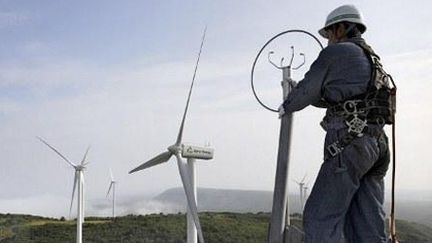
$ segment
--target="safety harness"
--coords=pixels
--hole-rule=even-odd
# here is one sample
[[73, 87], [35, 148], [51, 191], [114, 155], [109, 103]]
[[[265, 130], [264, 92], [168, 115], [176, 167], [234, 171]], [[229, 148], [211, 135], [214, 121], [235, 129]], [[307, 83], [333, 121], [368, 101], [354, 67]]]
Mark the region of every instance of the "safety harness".
[[390, 228], [391, 242], [398, 242], [396, 237], [395, 218], [394, 212], [395, 204], [395, 169], [396, 165], [395, 134], [396, 93], [397, 88], [391, 75], [384, 70], [379, 57], [365, 42], [353, 42], [361, 47], [368, 57], [372, 67], [372, 73], [366, 93], [350, 98], [342, 102], [332, 105], [328, 109], [332, 115], [343, 117], [345, 123], [348, 128], [348, 133], [339, 140], [331, 144], [326, 147], [329, 155], [328, 158], [336, 156], [344, 150], [353, 140], [366, 134], [376, 136], [376, 129], [368, 129], [368, 124], [375, 124], [383, 126], [387, 124], [392, 126], [392, 183], [391, 207], [390, 222], [389, 226]]
[[371, 63], [372, 68], [371, 79], [369, 82], [367, 90], [364, 94], [357, 95], [346, 100], [329, 106], [328, 111], [334, 116], [343, 117], [348, 129], [347, 135], [341, 139], [329, 145], [327, 149], [332, 158], [338, 154], [357, 137], [362, 137], [365, 133], [369, 133], [368, 124], [374, 124], [382, 126], [386, 124], [392, 125], [395, 121], [396, 103], [396, 87], [391, 75], [385, 72], [381, 63], [378, 55], [374, 52], [370, 46], [363, 42], [353, 42], [363, 49]]

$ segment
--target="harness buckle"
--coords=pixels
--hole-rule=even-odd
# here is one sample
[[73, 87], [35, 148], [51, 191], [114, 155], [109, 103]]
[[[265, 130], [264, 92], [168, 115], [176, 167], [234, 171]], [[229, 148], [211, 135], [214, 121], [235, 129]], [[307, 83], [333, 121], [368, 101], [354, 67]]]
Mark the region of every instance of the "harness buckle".
[[357, 115], [353, 115], [355, 116], [350, 120], [345, 121], [348, 127], [348, 133], [354, 133], [359, 137], [363, 136], [363, 130], [367, 127], [367, 123], [366, 119], [364, 120], [360, 119]]
[[331, 157], [333, 157], [342, 152], [343, 148], [343, 146], [342, 148], [337, 140], [336, 142], [335, 142], [331, 144], [326, 147], [327, 151], [330, 153]]
[[354, 133], [359, 137], [363, 136], [363, 131], [364, 129], [367, 125], [367, 120], [365, 119], [363, 120], [359, 118], [359, 114], [366, 114], [365, 110], [361, 109], [360, 109], [356, 106], [362, 102], [362, 100], [347, 100], [343, 105], [344, 112], [346, 117], [352, 116], [353, 118], [350, 120], [347, 119], [345, 122], [348, 127], [348, 133]]

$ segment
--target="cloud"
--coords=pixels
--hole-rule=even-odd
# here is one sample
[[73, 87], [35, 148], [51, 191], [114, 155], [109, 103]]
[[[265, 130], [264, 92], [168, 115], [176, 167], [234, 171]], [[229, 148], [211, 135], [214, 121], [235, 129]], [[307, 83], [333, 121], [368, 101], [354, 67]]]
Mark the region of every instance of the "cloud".
[[62, 197], [45, 194], [38, 196], [17, 198], [3, 199], [0, 200], [0, 212], [4, 212], [20, 214], [26, 214], [41, 215], [49, 217], [57, 217], [68, 216], [68, 211], [69, 199]]
[[[26, 214], [39, 215], [49, 217], [54, 217], [58, 218], [63, 217], [69, 218], [69, 212], [70, 198], [46, 194], [38, 196], [24, 197], [4, 199], [0, 199], [0, 212], [5, 212], [17, 214]], [[120, 199], [116, 205], [116, 215], [121, 216], [129, 214], [141, 214], [143, 215], [157, 213], [172, 213], [183, 212], [186, 210], [181, 205], [170, 203], [161, 202], [147, 198], [141, 198], [138, 200], [126, 199]], [[85, 212], [86, 216], [93, 216], [108, 217], [112, 215], [112, 203], [110, 198], [106, 199], [92, 199], [87, 201], [85, 205], [86, 207]], [[76, 198], [70, 216], [72, 218], [76, 217]]]
[[[179, 205], [178, 203], [168, 202], [164, 202], [153, 199], [148, 196], [124, 196], [116, 199], [115, 215], [120, 216], [131, 214], [138, 214], [143, 215], [159, 213], [171, 213], [185, 212], [185, 208], [184, 205]], [[112, 215], [112, 197], [102, 199], [94, 199], [90, 200], [87, 204], [86, 213], [89, 216], [99, 216], [104, 217]]]

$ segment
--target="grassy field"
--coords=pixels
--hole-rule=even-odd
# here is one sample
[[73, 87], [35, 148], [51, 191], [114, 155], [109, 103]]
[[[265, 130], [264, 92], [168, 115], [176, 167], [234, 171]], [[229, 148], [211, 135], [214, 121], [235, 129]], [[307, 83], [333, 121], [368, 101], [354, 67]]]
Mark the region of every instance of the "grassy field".
[[[175, 243], [186, 242], [186, 222], [184, 214], [174, 214], [170, 215], [154, 214], [153, 215], [139, 216], [130, 215], [113, 219], [87, 217], [83, 227], [83, 242], [120, 242]], [[0, 242], [15, 242], [24, 243], [29, 242], [52, 243], [74, 242], [76, 229], [75, 221], [70, 221], [25, 215], [0, 214]], [[200, 217], [206, 242], [213, 243], [243, 243], [265, 242], [267, 233], [269, 214], [265, 213], [251, 214], [223, 213], [200, 213]], [[402, 242], [432, 242], [432, 228], [422, 225], [405, 221], [397, 221], [398, 231]], [[296, 226], [301, 227], [301, 219], [293, 217], [293, 222]]]

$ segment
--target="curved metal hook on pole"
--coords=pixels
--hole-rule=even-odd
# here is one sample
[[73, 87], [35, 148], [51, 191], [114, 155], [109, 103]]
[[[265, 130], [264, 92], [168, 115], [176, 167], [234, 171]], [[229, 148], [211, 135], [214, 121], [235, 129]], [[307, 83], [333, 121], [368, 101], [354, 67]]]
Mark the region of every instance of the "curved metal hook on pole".
[[[290, 33], [294, 33], [296, 32], [305, 34], [313, 38], [319, 45], [323, 50], [323, 46], [322, 44], [317, 37], [312, 34], [309, 32], [303, 30], [293, 29], [294, 30], [290, 30], [284, 31], [276, 35], [267, 41], [258, 53], [253, 63], [251, 73], [251, 87], [254, 95], [259, 104], [269, 111], [278, 112], [278, 110], [270, 107], [263, 103], [258, 96], [255, 89], [254, 82], [254, 77], [255, 67], [258, 60], [261, 54], [268, 45], [274, 40], [283, 35]], [[297, 69], [305, 63], [305, 57], [303, 53], [299, 54], [303, 56], [303, 63], [296, 67], [292, 69], [296, 70]], [[274, 53], [273, 52], [269, 52], [268, 58], [271, 64], [277, 68], [280, 69], [277, 65], [270, 61], [270, 55]], [[294, 50], [293, 50], [291, 58], [290, 65], [291, 66], [293, 61], [294, 55]], [[283, 63], [283, 57], [281, 60], [281, 67]]]

